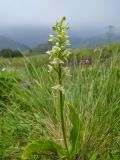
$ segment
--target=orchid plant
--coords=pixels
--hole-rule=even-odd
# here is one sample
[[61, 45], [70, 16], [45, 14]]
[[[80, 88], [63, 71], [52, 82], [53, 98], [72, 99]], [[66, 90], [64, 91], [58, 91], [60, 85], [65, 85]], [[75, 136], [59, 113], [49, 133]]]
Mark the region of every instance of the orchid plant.
[[67, 150], [68, 154], [69, 154], [68, 146], [66, 138], [66, 134], [64, 123], [64, 106], [63, 95], [65, 91], [63, 83], [63, 77], [69, 73], [69, 68], [63, 66], [65, 62], [68, 58], [71, 53], [71, 50], [67, 47], [70, 45], [70, 41], [68, 40], [68, 36], [66, 31], [70, 28], [69, 27], [68, 25], [64, 25], [64, 23], [66, 19], [64, 16], [61, 21], [56, 23], [53, 27], [53, 31], [57, 32], [56, 33], [55, 35], [50, 35], [50, 37], [49, 42], [53, 42], [51, 43], [55, 45], [52, 48], [52, 50], [46, 52], [50, 55], [49, 60], [50, 58], [50, 64], [48, 65], [49, 69], [49, 73], [50, 72], [54, 70], [57, 72], [58, 76], [58, 84], [52, 87], [52, 89], [57, 90], [59, 93], [59, 102], [60, 108], [61, 124], [62, 130], [65, 146]]
[[42, 155], [43, 154], [47, 153], [47, 155], [53, 152], [56, 156], [57, 154], [57, 159], [66, 160], [78, 160], [80, 156], [78, 156], [81, 144], [80, 141], [81, 132], [80, 131], [80, 120], [75, 108], [70, 105], [69, 106], [69, 119], [72, 127], [69, 134], [69, 137], [66, 136], [67, 131], [66, 131], [65, 127], [64, 114], [64, 106], [65, 94], [64, 96], [65, 88], [63, 82], [63, 78], [68, 75], [70, 75], [69, 72], [69, 68], [64, 66], [65, 61], [67, 61], [70, 54], [71, 54], [71, 50], [68, 46], [70, 45], [70, 41], [68, 39], [67, 31], [69, 30], [69, 26], [64, 24], [67, 18], [63, 17], [61, 21], [56, 23], [53, 27], [53, 32], [54, 30], [55, 34], [50, 36], [49, 43], [50, 41], [53, 45], [52, 49], [49, 51], [47, 51], [47, 54], [49, 54], [49, 59], [50, 61], [48, 67], [48, 72], [50, 72], [55, 71], [58, 76], [58, 83], [54, 86], [52, 86], [52, 89], [59, 93], [58, 99], [59, 101], [60, 114], [61, 124], [61, 128], [63, 136], [64, 143], [64, 147], [60, 144], [58, 144], [52, 140], [46, 139], [42, 139], [34, 141], [26, 146], [22, 155], [22, 159], [24, 160], [29, 159], [29, 157], [33, 154], [37, 152]]

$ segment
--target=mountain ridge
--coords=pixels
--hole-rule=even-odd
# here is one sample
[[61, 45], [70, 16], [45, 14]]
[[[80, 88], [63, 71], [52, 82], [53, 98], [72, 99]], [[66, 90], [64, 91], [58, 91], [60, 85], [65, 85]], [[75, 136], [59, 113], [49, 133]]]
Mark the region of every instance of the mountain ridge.
[[12, 39], [2, 35], [0, 35], [0, 50], [7, 49], [15, 50], [24, 51], [30, 49], [27, 45], [20, 43]]
[[[84, 48], [89, 47], [87, 48], [92, 48], [104, 45], [105, 44], [115, 42], [120, 42], [120, 35], [115, 35], [110, 38], [112, 39], [107, 39], [109, 38], [105, 35], [97, 35], [99, 36], [95, 36], [86, 38], [81, 38], [73, 36], [70, 36], [71, 48], [75, 48], [80, 47]], [[28, 53], [34, 54], [38, 54], [45, 53], [46, 51], [51, 49], [51, 47], [50, 43], [46, 42], [45, 43], [41, 43], [37, 45], [35, 46], [37, 47], [35, 47], [30, 50], [32, 52], [27, 51], [26, 54], [30, 54]]]

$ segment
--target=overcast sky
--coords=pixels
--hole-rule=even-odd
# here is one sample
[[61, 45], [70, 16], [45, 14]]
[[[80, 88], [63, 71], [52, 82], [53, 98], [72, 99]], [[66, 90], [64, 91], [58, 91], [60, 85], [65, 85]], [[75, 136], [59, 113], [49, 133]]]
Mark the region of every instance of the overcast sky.
[[67, 21], [70, 25], [85, 26], [105, 26], [111, 24], [119, 27], [120, 25], [120, 0], [0, 0], [0, 25], [3, 26], [48, 26], [54, 24], [56, 20], [59, 20], [62, 16], [66, 16], [67, 17]]

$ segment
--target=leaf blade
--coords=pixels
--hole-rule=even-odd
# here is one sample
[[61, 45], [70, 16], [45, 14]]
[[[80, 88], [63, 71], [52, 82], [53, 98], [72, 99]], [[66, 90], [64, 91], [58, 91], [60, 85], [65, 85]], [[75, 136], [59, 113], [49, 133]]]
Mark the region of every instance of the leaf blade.
[[66, 156], [66, 152], [64, 148], [63, 148], [58, 144], [50, 140], [36, 140], [38, 141], [34, 141], [26, 146], [23, 153], [21, 158], [23, 159], [21, 160], [26, 160], [33, 154], [37, 152], [39, 152], [41, 155], [46, 152], [51, 152], [56, 154], [60, 157], [64, 157]]

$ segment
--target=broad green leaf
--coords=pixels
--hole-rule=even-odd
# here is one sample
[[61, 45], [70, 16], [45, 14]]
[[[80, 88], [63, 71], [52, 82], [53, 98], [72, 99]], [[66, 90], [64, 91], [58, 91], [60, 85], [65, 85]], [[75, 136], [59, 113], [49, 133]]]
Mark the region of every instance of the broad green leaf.
[[35, 141], [31, 143], [26, 146], [22, 155], [22, 160], [26, 160], [30, 158], [29, 157], [35, 153], [38, 153], [42, 155], [43, 154], [48, 152], [51, 153], [55, 153], [60, 159], [65, 158], [66, 154], [66, 152], [64, 148], [63, 148], [58, 144], [50, 140], [37, 140], [39, 141]]
[[92, 158], [91, 156], [90, 160], [96, 160], [97, 158], [97, 154], [95, 153], [93, 153]]
[[82, 137], [81, 132], [82, 134], [81, 129], [81, 125], [78, 113], [76, 112], [74, 107], [70, 105], [69, 104], [69, 109], [70, 113], [69, 111], [69, 117], [72, 124], [72, 128], [70, 132], [70, 140], [72, 144], [72, 148], [71, 153], [77, 154], [79, 151], [81, 147], [82, 142], [80, 141], [82, 140], [81, 135]]

